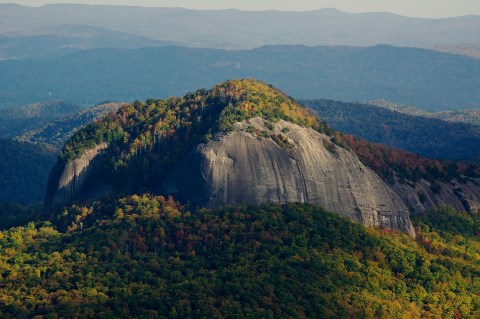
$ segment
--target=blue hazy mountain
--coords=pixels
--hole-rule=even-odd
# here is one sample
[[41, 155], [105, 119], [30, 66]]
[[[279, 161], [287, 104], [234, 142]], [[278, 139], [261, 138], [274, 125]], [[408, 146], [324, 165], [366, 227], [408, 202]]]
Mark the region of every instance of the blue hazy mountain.
[[151, 97], [166, 97], [179, 94], [229, 79], [253, 77], [272, 84], [297, 98], [324, 98], [343, 101], [382, 99], [432, 110], [475, 108], [480, 106], [480, 60], [463, 56], [422, 49], [395, 47], [382, 45], [368, 48], [339, 46], [335, 47], [269, 46], [251, 50], [239, 50], [199, 49], [179, 47], [144, 48], [135, 50], [115, 49], [103, 49], [85, 50], [55, 59], [34, 60], [30, 59], [0, 61], [0, 107], [4, 108], [32, 103], [48, 99], [51, 91], [51, 98], [67, 100], [79, 105], [92, 105], [106, 100], [115, 101], [129, 101]]

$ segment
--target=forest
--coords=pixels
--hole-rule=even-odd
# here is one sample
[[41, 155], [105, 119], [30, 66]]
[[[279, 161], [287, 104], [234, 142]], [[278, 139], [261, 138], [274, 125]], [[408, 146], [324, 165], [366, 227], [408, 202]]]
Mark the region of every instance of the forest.
[[14, 202], [24, 204], [36, 204], [43, 201], [49, 173], [51, 168], [55, 164], [56, 154], [50, 147], [0, 138], [0, 202]]
[[145, 194], [82, 205], [72, 205], [48, 215], [50, 221], [36, 221], [0, 232], [0, 307], [4, 318], [58, 317], [81, 318], [119, 318], [140, 317], [171, 318], [238, 318], [242, 317], [331, 318], [474, 318], [480, 314], [480, 265], [479, 216], [456, 212], [446, 207], [413, 218], [418, 238], [412, 239], [404, 234], [386, 229], [367, 228], [313, 206], [301, 204], [226, 207], [218, 210], [201, 209], [195, 212], [169, 198]]

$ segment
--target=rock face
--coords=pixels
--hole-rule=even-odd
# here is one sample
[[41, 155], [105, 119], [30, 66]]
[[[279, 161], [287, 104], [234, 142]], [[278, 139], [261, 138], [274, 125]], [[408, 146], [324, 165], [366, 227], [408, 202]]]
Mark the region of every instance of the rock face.
[[423, 179], [416, 183], [412, 184], [403, 184], [397, 183], [392, 187], [395, 191], [402, 199], [412, 213], [420, 213], [425, 211], [434, 209], [440, 205], [445, 204], [450, 206], [459, 211], [466, 211], [472, 213], [480, 213], [480, 180], [470, 178], [462, 183], [457, 181], [443, 182], [437, 182], [433, 185], [429, 182]]
[[[362, 164], [354, 154], [330, 143], [330, 138], [313, 130], [283, 121], [277, 122], [272, 130], [267, 128], [263, 119], [257, 118], [235, 124], [235, 130], [220, 139], [201, 145], [187, 156], [171, 170], [161, 184], [160, 189], [161, 193], [170, 194], [182, 201], [188, 201], [194, 205], [217, 207], [227, 204], [247, 204], [299, 202], [313, 203], [329, 210], [351, 218], [355, 221], [367, 226], [382, 226], [400, 230], [414, 236], [414, 231], [410, 221], [408, 209], [398, 195], [373, 172]], [[258, 137], [258, 131], [288, 138], [288, 142], [281, 146], [269, 137]], [[246, 129], [251, 132], [253, 127], [257, 133], [247, 133]]]
[[95, 165], [92, 165], [95, 161], [102, 153], [108, 147], [107, 143], [103, 143], [93, 148], [86, 151], [81, 157], [67, 163], [58, 162], [51, 172], [47, 189], [45, 204], [46, 208], [48, 208], [68, 202], [74, 199], [77, 199], [88, 196], [87, 194], [92, 193], [92, 189], [87, 189], [86, 183], [91, 175]]

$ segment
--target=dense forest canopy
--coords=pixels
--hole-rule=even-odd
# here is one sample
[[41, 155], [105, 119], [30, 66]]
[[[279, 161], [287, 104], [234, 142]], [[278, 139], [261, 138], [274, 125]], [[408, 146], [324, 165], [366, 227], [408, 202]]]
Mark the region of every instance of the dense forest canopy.
[[51, 167], [55, 164], [56, 154], [49, 148], [44, 146], [10, 140], [0, 138], [0, 202], [14, 202], [24, 204], [36, 204], [43, 201]]
[[436, 212], [416, 217], [417, 240], [390, 230], [367, 228], [313, 206], [302, 204], [249, 206], [192, 212], [172, 199], [147, 195], [100, 202], [87, 206], [75, 205], [61, 209], [51, 216], [51, 222], [34, 223], [0, 232], [0, 305], [4, 318], [26, 318], [34, 315], [60, 317], [179, 317], [183, 318], [214, 317], [256, 317], [403, 318], [476, 317], [480, 312], [479, 289], [480, 261], [479, 222], [478, 215], [459, 214], [445, 207]]

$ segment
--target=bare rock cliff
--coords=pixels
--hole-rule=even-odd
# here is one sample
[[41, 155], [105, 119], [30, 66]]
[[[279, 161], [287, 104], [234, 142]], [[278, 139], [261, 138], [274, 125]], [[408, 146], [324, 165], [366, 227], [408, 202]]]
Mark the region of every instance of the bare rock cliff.
[[412, 213], [420, 213], [425, 211], [434, 209], [440, 205], [445, 204], [450, 206], [459, 211], [466, 211], [472, 213], [480, 213], [480, 180], [469, 178], [463, 182], [453, 180], [449, 182], [438, 181], [433, 184], [423, 179], [413, 184], [405, 184], [397, 183], [392, 187], [395, 191], [402, 199]]
[[106, 142], [86, 151], [81, 157], [67, 163], [59, 162], [57, 164], [53, 169], [50, 175], [50, 179], [48, 184], [45, 205], [48, 208], [53, 206], [60, 205], [81, 197], [85, 197], [85, 194], [91, 193], [91, 189], [87, 189], [86, 182], [91, 175], [92, 172], [95, 165], [91, 165], [101, 153], [108, 147]]
[[[401, 198], [371, 170], [363, 165], [354, 154], [330, 143], [330, 138], [313, 130], [283, 121], [277, 122], [272, 130], [266, 127], [264, 119], [256, 118], [241, 123], [237, 123], [233, 132], [216, 140], [201, 145], [173, 168], [161, 184], [161, 192], [174, 195], [177, 199], [208, 207], [217, 207], [227, 204], [247, 204], [299, 202], [306, 202], [315, 204], [352, 219], [366, 226], [382, 226], [400, 230], [414, 236], [414, 231], [409, 218], [409, 212]], [[285, 143], [279, 143], [268, 137], [261, 137], [261, 132], [283, 137]]]

